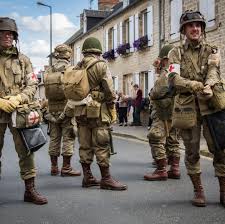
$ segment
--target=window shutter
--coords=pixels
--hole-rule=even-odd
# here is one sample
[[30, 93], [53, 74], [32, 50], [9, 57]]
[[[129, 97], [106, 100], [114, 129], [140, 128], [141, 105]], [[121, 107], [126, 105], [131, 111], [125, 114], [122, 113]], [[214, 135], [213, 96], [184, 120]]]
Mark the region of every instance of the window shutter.
[[134, 16], [130, 16], [132, 17], [129, 17], [129, 38], [130, 48], [130, 52], [133, 52], [134, 50], [133, 46], [134, 38]]
[[174, 39], [179, 38], [180, 34], [179, 32], [179, 28], [180, 24], [179, 23], [179, 19], [182, 13], [182, 1], [178, 0], [171, 0], [170, 11], [171, 15], [170, 13], [171, 19], [171, 23], [170, 27], [171, 25], [170, 33], [171, 39]]
[[107, 53], [108, 49], [108, 29], [106, 29], [105, 32], [105, 50]]
[[118, 24], [114, 25], [113, 34], [113, 40], [114, 44], [113, 42], [114, 47], [113, 47], [115, 51], [115, 56], [118, 56], [116, 52], [116, 48], [118, 47], [118, 43], [117, 32], [118, 34], [117, 29], [117, 25]]
[[79, 62], [81, 57], [80, 58], [81, 54], [80, 47], [79, 45], [76, 49], [76, 58], [77, 64]]
[[215, 24], [215, 0], [200, 0], [199, 4], [199, 8], [200, 12], [204, 15], [206, 22], [206, 26], [209, 27], [214, 26]]
[[139, 77], [140, 79], [140, 77], [138, 72], [137, 72], [133, 74], [133, 83], [138, 85], [139, 87], [140, 81]]
[[148, 94], [153, 87], [154, 85], [154, 76], [155, 78], [154, 71], [153, 70], [149, 70], [148, 73]]
[[139, 37], [139, 25], [138, 27], [139, 23], [139, 15], [137, 14], [135, 14], [135, 35], [134, 39], [137, 40]]
[[152, 46], [153, 44], [153, 9], [152, 5], [150, 6], [148, 6], [147, 9], [147, 29], [148, 41], [149, 39], [148, 43], [148, 46]]
[[120, 22], [119, 25], [119, 44], [121, 45], [123, 42], [123, 22]]
[[114, 76], [114, 90], [117, 91], [118, 91], [118, 76]]

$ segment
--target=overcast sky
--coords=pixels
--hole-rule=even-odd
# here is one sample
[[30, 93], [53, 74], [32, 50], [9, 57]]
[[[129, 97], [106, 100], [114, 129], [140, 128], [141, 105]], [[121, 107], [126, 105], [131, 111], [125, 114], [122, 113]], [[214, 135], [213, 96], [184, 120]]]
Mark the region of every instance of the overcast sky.
[[[34, 66], [35, 70], [43, 69], [43, 66], [48, 63], [47, 57], [49, 53], [49, 8], [37, 5], [35, 0], [0, 0], [0, 16], [7, 16], [16, 19], [17, 24], [19, 31], [19, 44], [21, 52], [29, 56]], [[73, 34], [79, 29], [79, 16], [82, 11], [89, 8], [89, 0], [41, 0], [41, 2], [52, 6], [53, 14], [53, 50], [56, 45], [64, 42]], [[93, 0], [92, 7], [93, 9], [97, 9], [97, 0]]]

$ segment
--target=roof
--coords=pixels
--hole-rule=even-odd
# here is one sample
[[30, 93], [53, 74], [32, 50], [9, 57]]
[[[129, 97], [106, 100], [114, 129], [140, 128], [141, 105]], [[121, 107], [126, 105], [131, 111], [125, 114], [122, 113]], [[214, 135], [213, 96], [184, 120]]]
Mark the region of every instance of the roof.
[[110, 13], [110, 11], [96, 10], [89, 10], [85, 9], [84, 11], [87, 17], [92, 17], [103, 18], [107, 17]]
[[[141, 1], [142, 0], [130, 0], [130, 4], [127, 7], [123, 8], [123, 2], [120, 2], [112, 8], [114, 10], [107, 13], [109, 13], [107, 17], [101, 21], [96, 25], [92, 28], [90, 29], [85, 33], [83, 33], [83, 29], [78, 30], [82, 32], [81, 34], [77, 36], [76, 33], [68, 39], [65, 43], [67, 44], [71, 44], [75, 42], [78, 39], [88, 34], [94, 30], [98, 27], [104, 24], [116, 16], [125, 11], [133, 6], [137, 3]], [[99, 11], [97, 10], [86, 10], [89, 11]]]

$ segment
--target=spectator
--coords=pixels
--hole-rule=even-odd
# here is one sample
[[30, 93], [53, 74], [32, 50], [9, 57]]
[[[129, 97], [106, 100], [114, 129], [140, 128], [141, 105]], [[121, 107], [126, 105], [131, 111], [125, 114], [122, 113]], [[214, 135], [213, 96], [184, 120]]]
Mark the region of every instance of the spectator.
[[126, 96], [121, 92], [119, 92], [117, 100], [118, 105], [119, 121], [119, 126], [127, 126], [127, 120], [128, 104], [128, 97]]
[[131, 126], [141, 126], [140, 115], [141, 109], [142, 95], [142, 91], [136, 83], [133, 87], [136, 93], [136, 98], [134, 100], [134, 104], [133, 119], [133, 123], [132, 121]]

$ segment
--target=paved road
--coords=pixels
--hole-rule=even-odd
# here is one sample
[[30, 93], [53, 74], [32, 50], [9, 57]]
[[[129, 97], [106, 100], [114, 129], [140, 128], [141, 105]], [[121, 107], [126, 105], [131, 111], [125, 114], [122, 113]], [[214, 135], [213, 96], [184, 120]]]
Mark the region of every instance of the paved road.
[[[7, 134], [3, 156], [4, 161], [3, 168], [3, 176], [0, 182], [0, 224], [90, 224], [172, 224], [176, 223], [189, 224], [220, 224], [225, 223], [225, 210], [218, 203], [219, 196], [217, 179], [213, 177], [212, 161], [208, 159], [202, 159], [203, 175], [204, 185], [206, 190], [208, 205], [206, 208], [197, 208], [192, 206], [189, 202], [192, 196], [192, 187], [188, 178], [185, 173], [184, 163], [181, 164], [182, 172], [182, 180], [170, 180], [166, 182], [148, 182], [143, 180], [143, 175], [146, 170], [153, 170], [149, 164], [149, 148], [147, 143], [116, 137], [114, 139], [115, 144], [118, 154], [112, 157], [112, 165], [113, 175], [129, 185], [128, 191], [122, 192], [117, 192], [100, 190], [96, 188], [88, 189], [84, 189], [80, 188], [82, 177], [73, 178], [51, 177], [49, 174], [49, 164], [46, 147], [36, 153], [36, 161], [38, 169], [38, 179], [37, 184], [42, 193], [48, 196], [49, 203], [44, 206], [38, 206], [22, 202], [23, 188], [23, 182], [19, 179], [17, 158], [13, 146], [11, 137]], [[99, 171], [97, 166], [93, 165], [94, 174], [99, 177]], [[76, 168], [80, 168], [78, 159], [74, 159], [73, 163]]]

